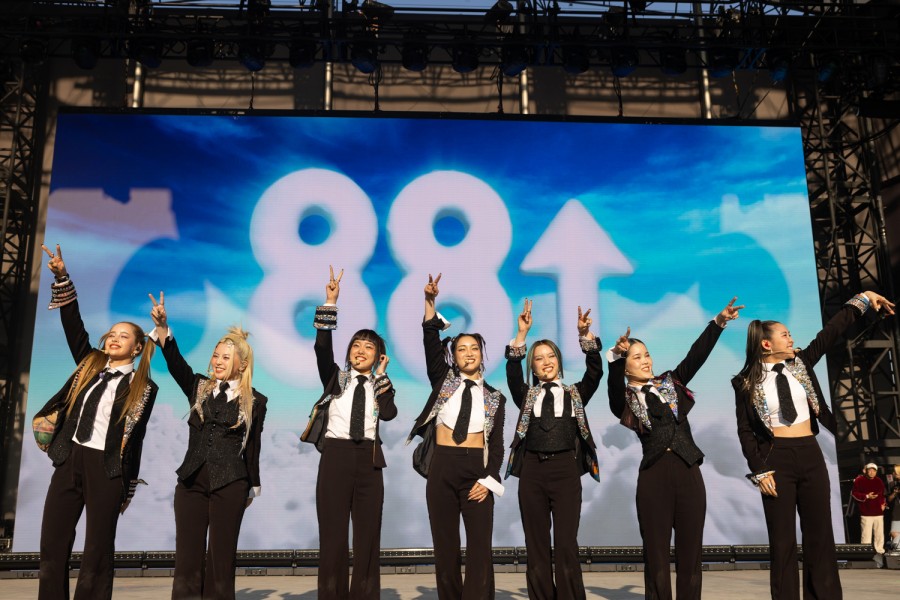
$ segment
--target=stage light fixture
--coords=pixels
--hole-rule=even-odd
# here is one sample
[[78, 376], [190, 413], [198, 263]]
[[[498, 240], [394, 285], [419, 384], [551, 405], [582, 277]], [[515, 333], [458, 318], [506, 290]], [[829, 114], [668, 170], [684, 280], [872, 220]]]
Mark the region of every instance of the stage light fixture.
[[452, 51], [452, 61], [451, 65], [454, 71], [463, 74], [471, 72], [477, 69], [480, 63], [480, 51], [476, 44], [469, 43], [460, 43], [453, 46]]
[[158, 40], [154, 38], [139, 38], [132, 40], [129, 44], [129, 55], [147, 68], [156, 68], [160, 66], [162, 61], [162, 43]]
[[485, 14], [485, 22], [500, 25], [505, 24], [510, 18], [513, 12], [513, 5], [507, 0], [498, 0]]
[[365, 0], [359, 10], [368, 21], [376, 23], [382, 23], [392, 18], [395, 11], [394, 7], [383, 3], [372, 0]]
[[195, 39], [187, 41], [186, 54], [186, 60], [189, 65], [193, 67], [208, 67], [213, 63], [215, 50], [215, 45], [212, 40], [200, 39]]
[[91, 70], [96, 66], [101, 52], [99, 39], [95, 38], [77, 38], [72, 41], [72, 49], [73, 59], [77, 66], [84, 70]]
[[778, 50], [770, 50], [766, 52], [766, 64], [773, 82], [782, 82], [787, 76], [789, 72], [792, 60], [789, 52]]
[[589, 51], [587, 47], [581, 44], [568, 44], [563, 46], [563, 68], [567, 73], [575, 75], [584, 73], [590, 68]]
[[377, 42], [372, 39], [361, 39], [353, 42], [350, 51], [351, 63], [361, 72], [365, 74], [373, 73], [378, 68], [378, 49]]
[[838, 57], [831, 55], [826, 55], [822, 56], [816, 56], [815, 60], [816, 66], [817, 80], [821, 83], [826, 83], [837, 73], [840, 68], [840, 63]]
[[528, 48], [524, 43], [518, 42], [512, 42], [504, 45], [501, 50], [501, 60], [500, 67], [502, 74], [508, 77], [513, 77], [517, 76], [526, 69], [530, 61]]
[[404, 68], [410, 71], [416, 72], [420, 72], [427, 68], [429, 52], [428, 47], [424, 42], [416, 40], [409, 40], [404, 43], [401, 52], [401, 63]]
[[[269, 14], [271, 6], [271, 0], [246, 0], [247, 20], [257, 24], [263, 21]], [[244, 4], [245, 0], [240, 1], [242, 7]]]
[[660, 51], [660, 69], [663, 74], [673, 76], [681, 75], [687, 71], [687, 64], [686, 51], [681, 48], [665, 48]]
[[730, 76], [738, 65], [739, 59], [739, 53], [737, 49], [725, 47], [711, 48], [708, 52], [708, 66], [709, 74], [715, 78], [720, 78]]
[[639, 63], [639, 58], [638, 51], [632, 47], [619, 47], [613, 49], [611, 55], [611, 61], [610, 66], [613, 74], [617, 77], [624, 77], [629, 75], [636, 70]]
[[238, 60], [248, 71], [255, 72], [261, 71], [265, 66], [266, 60], [271, 53], [268, 52], [267, 45], [263, 41], [255, 39], [246, 39], [240, 42], [238, 50]]
[[294, 68], [306, 68], [310, 67], [315, 63], [318, 47], [315, 40], [308, 38], [296, 38], [290, 42], [288, 59], [290, 66]]
[[47, 53], [47, 46], [44, 41], [36, 38], [28, 38], [21, 41], [19, 45], [19, 55], [23, 62], [27, 64], [40, 64], [46, 59]]

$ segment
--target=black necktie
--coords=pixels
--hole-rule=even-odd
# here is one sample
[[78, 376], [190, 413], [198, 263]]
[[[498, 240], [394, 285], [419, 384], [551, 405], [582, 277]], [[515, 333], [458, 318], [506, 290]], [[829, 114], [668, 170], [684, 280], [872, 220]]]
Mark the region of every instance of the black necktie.
[[120, 371], [113, 371], [105, 370], [100, 373], [100, 383], [95, 386], [85, 401], [78, 424], [76, 432], [76, 440], [81, 443], [85, 443], [91, 440], [93, 434], [94, 424], [98, 407], [101, 399], [108, 386], [109, 381], [123, 375]]
[[542, 402], [541, 428], [545, 431], [549, 431], [556, 425], [555, 416], [555, 401], [552, 389], [556, 384], [552, 383], [544, 383], [542, 387], [545, 389], [544, 396]]
[[364, 385], [368, 378], [363, 375], [356, 376], [357, 384], [354, 390], [350, 420], [350, 436], [352, 440], [358, 442], [364, 439], [365, 413], [366, 394]]
[[452, 437], [455, 443], [460, 444], [466, 440], [469, 426], [472, 408], [472, 394], [471, 390], [472, 386], [476, 385], [475, 381], [467, 379], [464, 382], [465, 387], [462, 393], [460, 410], [454, 427]]
[[662, 401], [656, 393], [652, 391], [652, 385], [649, 384], [642, 386], [641, 390], [644, 394], [644, 400], [647, 407], [648, 413], [657, 418], [661, 418], [664, 414], [661, 409], [662, 409], [663, 405]]
[[213, 397], [214, 402], [227, 402], [227, 391], [229, 387], [229, 383], [227, 381], [223, 381], [219, 386], [219, 391], [214, 398]]
[[797, 418], [797, 411], [794, 405], [793, 399], [788, 380], [783, 370], [786, 366], [782, 363], [773, 365], [772, 370], [776, 372], [775, 382], [783, 421], [788, 424], [792, 424]]

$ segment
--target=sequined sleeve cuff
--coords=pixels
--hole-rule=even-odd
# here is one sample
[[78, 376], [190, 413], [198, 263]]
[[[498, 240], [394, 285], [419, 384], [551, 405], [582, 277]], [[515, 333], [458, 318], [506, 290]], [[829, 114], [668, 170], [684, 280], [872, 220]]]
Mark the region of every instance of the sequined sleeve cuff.
[[335, 305], [320, 305], [322, 306], [317, 306], [314, 321], [314, 326], [316, 329], [329, 330], [335, 330], [337, 327], [337, 319], [338, 307]]
[[865, 314], [870, 305], [869, 298], [864, 294], [860, 293], [855, 295], [846, 302], [847, 305], [850, 305], [857, 309], [861, 314]]
[[374, 393], [376, 397], [380, 396], [388, 392], [392, 389], [392, 383], [389, 378], [386, 374], [379, 376], [377, 376], [373, 384], [374, 388]]
[[584, 337], [580, 337], [579, 340], [582, 352], [586, 354], [591, 352], [595, 352], [599, 350], [597, 338], [596, 337], [589, 339]]
[[126, 500], [131, 500], [135, 493], [136, 489], [139, 484], [148, 485], [146, 481], [142, 479], [130, 480]]
[[761, 479], [773, 474], [775, 473], [774, 469], [769, 471], [767, 471], [754, 474], [748, 474], [747, 477], [754, 485], [758, 487]]
[[73, 302], [78, 297], [73, 283], [70, 278], [60, 283], [54, 282], [51, 286], [51, 301], [48, 307], [49, 311]]
[[525, 358], [527, 352], [527, 348], [525, 345], [519, 346], [514, 346], [508, 345], [505, 352], [505, 356], [507, 360], [519, 360]]

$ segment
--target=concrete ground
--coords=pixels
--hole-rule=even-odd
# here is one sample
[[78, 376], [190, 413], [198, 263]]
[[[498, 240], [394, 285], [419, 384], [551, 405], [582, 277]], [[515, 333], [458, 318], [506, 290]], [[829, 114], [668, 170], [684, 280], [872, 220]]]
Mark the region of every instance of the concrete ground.
[[[713, 600], [762, 600], [769, 597], [768, 570], [736, 570], [732, 571], [709, 571], [704, 573], [703, 598]], [[312, 576], [242, 576], [237, 578], [237, 600], [316, 600], [316, 578]], [[883, 569], [842, 569], [841, 576], [844, 597], [850, 600], [862, 599], [873, 600], [897, 598], [900, 590], [900, 571]], [[643, 576], [642, 572], [590, 572], [583, 575], [589, 598], [612, 600], [642, 600], [644, 596]], [[437, 600], [433, 574], [393, 574], [382, 576], [382, 600]], [[116, 577], [114, 600], [164, 600], [170, 595], [172, 579], [168, 577]], [[497, 600], [525, 600], [527, 596], [524, 573], [497, 573], [496, 578]], [[7, 600], [25, 600], [37, 597], [37, 581], [33, 579], [0, 579], [0, 598]]]

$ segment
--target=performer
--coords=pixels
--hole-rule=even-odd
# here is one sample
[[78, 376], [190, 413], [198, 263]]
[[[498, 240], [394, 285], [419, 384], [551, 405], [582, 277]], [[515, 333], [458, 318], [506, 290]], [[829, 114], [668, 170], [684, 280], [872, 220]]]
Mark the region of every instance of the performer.
[[[435, 311], [435, 300], [439, 293], [440, 274], [425, 286], [425, 311], [423, 323], [423, 335], [427, 372], [432, 391], [408, 438], [407, 444], [417, 435], [423, 439], [413, 455], [414, 468], [427, 479], [426, 499], [433, 538], [438, 599], [443, 600], [482, 600], [494, 598], [495, 590], [492, 560], [492, 538], [494, 495], [503, 496], [499, 472], [503, 457], [504, 396], [484, 380], [484, 340], [479, 333], [463, 333], [441, 341], [439, 332], [451, 325]], [[459, 526], [461, 515], [466, 533], [465, 583], [462, 579]]]
[[630, 327], [608, 353], [609, 367], [608, 390], [610, 409], [622, 424], [635, 432], [642, 444], [643, 458], [639, 468], [636, 502], [644, 553], [645, 599], [672, 599], [670, 568], [670, 541], [675, 530], [675, 556], [677, 573], [676, 596], [679, 600], [700, 600], [702, 579], [702, 541], [706, 507], [705, 485], [700, 470], [704, 455], [693, 441], [688, 416], [695, 403], [693, 393], [686, 386], [706, 361], [728, 321], [736, 319], [744, 306], [734, 306], [736, 296], [708, 325], [676, 368], [655, 376], [650, 352], [642, 341], [630, 337]]
[[248, 332], [233, 326], [217, 343], [210, 360], [207, 374], [194, 373], [182, 355], [168, 325], [163, 292], [158, 304], [150, 294], [153, 305], [151, 316], [156, 327], [151, 336], [161, 347], [170, 373], [189, 401], [189, 444], [184, 460], [176, 472], [178, 476], [174, 499], [176, 527], [176, 555], [172, 600], [203, 598], [221, 600], [233, 600], [235, 596], [235, 570], [238, 539], [244, 511], [261, 492], [259, 458], [267, 398], [252, 388], [253, 352], [247, 341]]
[[[603, 372], [598, 340], [590, 330], [590, 309], [583, 313], [579, 306], [577, 326], [582, 350], [586, 356], [586, 372], [581, 380], [573, 385], [563, 384], [563, 358], [556, 344], [549, 340], [538, 340], [531, 345], [527, 358], [534, 385], [529, 386], [523, 377], [521, 362], [525, 355], [526, 336], [532, 325], [532, 302], [526, 299], [523, 311], [518, 317], [518, 334], [506, 350], [508, 386], [513, 399], [520, 411], [507, 469], [507, 478], [510, 474], [520, 477], [519, 502], [528, 556], [526, 578], [529, 597], [534, 600], [565, 600], [586, 598], [579, 558], [577, 538], [581, 507], [581, 475], [589, 472], [599, 482], [599, 472], [595, 446], [584, 409], [597, 389]], [[551, 516], [554, 535], [553, 562], [555, 569], [551, 567]]]
[[803, 550], [804, 598], [840, 599], [842, 595], [836, 560], [829, 498], [830, 484], [823, 456], [815, 438], [821, 425], [835, 433], [835, 419], [826, 403], [813, 367], [836, 342], [843, 331], [870, 307], [892, 315], [894, 304], [874, 292], [867, 291], [850, 299], [804, 350], [795, 349], [789, 330], [780, 322], [755, 320], [749, 323], [746, 350], [746, 361], [740, 373], [731, 380], [735, 395], [738, 435], [751, 472], [747, 477], [760, 489], [767, 525], [771, 558], [770, 585], [773, 599], [783, 600], [800, 599], [796, 547], [796, 516], [799, 511]]
[[[330, 267], [330, 279], [326, 287], [326, 304], [317, 308], [314, 323], [316, 330], [315, 350], [320, 378], [325, 391], [315, 405], [301, 440], [314, 444], [321, 454], [316, 487], [316, 501], [320, 543], [320, 562], [318, 572], [318, 599], [323, 600], [377, 600], [380, 596], [380, 540], [384, 494], [383, 470], [386, 466], [379, 433], [379, 421], [391, 421], [397, 415], [392, 384], [385, 372], [389, 361], [384, 340], [374, 330], [362, 329], [353, 335], [348, 345], [343, 371], [335, 362], [332, 341], [332, 331], [337, 328], [338, 300], [342, 270], [336, 279]], [[348, 590], [349, 560], [348, 535], [351, 518], [353, 523], [353, 574]]]
[[[42, 245], [49, 258], [48, 266], [55, 276], [49, 309], [58, 308], [69, 348], [77, 367], [63, 387], [37, 414], [34, 420], [36, 439], [55, 465], [44, 506], [40, 543], [39, 600], [69, 600], [69, 559], [76, 535], [76, 527], [83, 510], [87, 513], [84, 548], [74, 598], [78, 600], [101, 600], [112, 598], [116, 528], [119, 515], [126, 510], [138, 482], [143, 440], [158, 389], [150, 377], [150, 365], [153, 349], [140, 326], [129, 322], [116, 323], [100, 339], [98, 349], [93, 349], [80, 314], [75, 287], [68, 274], [59, 244], [54, 253]], [[133, 363], [138, 356], [140, 361], [136, 370]]]

